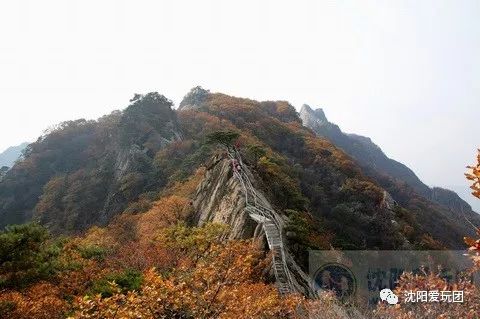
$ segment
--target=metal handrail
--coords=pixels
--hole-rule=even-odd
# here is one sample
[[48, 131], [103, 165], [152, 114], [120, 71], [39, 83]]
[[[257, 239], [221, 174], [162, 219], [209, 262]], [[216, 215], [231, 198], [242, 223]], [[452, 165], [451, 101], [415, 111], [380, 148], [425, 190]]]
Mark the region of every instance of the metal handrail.
[[[247, 168], [243, 163], [240, 153], [234, 147], [233, 149], [227, 148], [228, 155], [232, 161], [237, 160], [242, 170], [233, 169], [233, 174], [240, 182], [244, 191], [247, 211], [253, 211], [267, 220], [273, 223], [278, 233], [278, 246], [280, 249], [280, 259], [273, 254], [273, 261], [274, 265], [277, 264], [276, 260], [278, 259], [285, 274], [287, 283], [278, 281], [282, 284], [282, 288], [286, 288], [291, 292], [296, 291], [292, 276], [287, 264], [286, 259], [285, 246], [284, 248], [282, 237], [283, 226], [279, 217], [273, 209], [264, 204], [264, 198], [259, 195], [251, 182], [249, 177], [246, 172]], [[263, 223], [264, 230], [266, 234], [270, 249], [274, 249], [273, 240], [270, 239], [264, 222]], [[274, 272], [277, 279], [280, 277], [276, 266], [274, 266]], [[284, 287], [283, 284], [287, 285], [289, 287]]]

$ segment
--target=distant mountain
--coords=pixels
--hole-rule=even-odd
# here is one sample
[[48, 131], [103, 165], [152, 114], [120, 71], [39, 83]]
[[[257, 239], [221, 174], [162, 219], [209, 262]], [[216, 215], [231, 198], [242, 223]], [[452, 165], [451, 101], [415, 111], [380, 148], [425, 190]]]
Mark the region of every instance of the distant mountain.
[[[449, 210], [456, 217], [462, 219], [467, 218], [480, 222], [479, 215], [472, 211], [471, 206], [453, 191], [437, 187], [431, 188], [422, 182], [410, 168], [403, 164], [387, 157], [383, 152], [370, 138], [354, 134], [347, 134], [341, 131], [338, 125], [328, 121], [323, 110], [319, 109], [313, 110], [309, 105], [303, 105], [300, 112], [300, 116], [304, 125], [311, 129], [318, 135], [326, 138], [354, 158], [367, 174], [373, 177], [384, 187], [388, 187], [392, 188], [392, 194], [393, 198], [401, 202], [402, 194], [406, 190], [399, 191], [406, 186], [416, 193], [432, 203], [436, 206], [440, 205], [442, 207], [431, 207], [445, 213], [445, 210]], [[402, 204], [408, 206], [407, 202], [404, 200]]]
[[338, 125], [328, 121], [323, 110], [319, 109], [313, 110], [309, 105], [303, 105], [300, 112], [300, 116], [305, 126], [311, 129], [317, 134], [326, 138], [345, 151], [362, 165], [366, 166], [373, 169], [377, 172], [391, 176], [405, 182], [417, 192], [428, 197], [431, 191], [429, 187], [422, 182], [415, 174], [412, 170], [403, 164], [387, 157], [383, 152], [370, 138], [354, 134], [347, 134], [342, 132]]
[[461, 198], [471, 205], [472, 209], [478, 213], [480, 213], [480, 200], [472, 195], [472, 191], [467, 183], [464, 184], [466, 185], [448, 185], [447, 188], [452, 190], [456, 192]]
[[19, 145], [15, 146], [13, 146], [8, 148], [0, 154], [0, 167], [6, 166], [7, 167], [12, 167], [15, 162], [21, 155], [23, 150], [26, 148], [29, 143], [25, 142]]

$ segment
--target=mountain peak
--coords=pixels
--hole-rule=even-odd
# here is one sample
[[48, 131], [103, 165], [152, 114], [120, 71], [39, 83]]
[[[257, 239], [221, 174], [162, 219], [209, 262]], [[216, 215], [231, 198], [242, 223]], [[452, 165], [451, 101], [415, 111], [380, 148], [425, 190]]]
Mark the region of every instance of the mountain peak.
[[308, 105], [307, 104], [303, 104], [300, 111], [300, 117], [302, 120], [305, 126], [309, 127], [309, 123], [315, 122], [318, 125], [329, 123], [329, 122], [322, 108], [318, 108], [314, 110]]
[[179, 110], [183, 110], [188, 109], [197, 108], [204, 102], [206, 97], [210, 92], [210, 91], [205, 89], [200, 86], [195, 86], [197, 87], [192, 88], [182, 100], [179, 105]]
[[301, 113], [306, 112], [310, 113], [314, 113], [314, 110], [307, 104], [303, 104], [300, 111]]

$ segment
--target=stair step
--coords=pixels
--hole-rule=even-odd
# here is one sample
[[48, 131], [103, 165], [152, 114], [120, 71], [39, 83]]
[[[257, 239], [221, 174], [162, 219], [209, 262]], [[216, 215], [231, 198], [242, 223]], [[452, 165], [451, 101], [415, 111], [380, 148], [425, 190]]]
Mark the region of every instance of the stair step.
[[[234, 177], [241, 181], [246, 202], [245, 210], [249, 213], [251, 218], [262, 224], [267, 239], [268, 245], [272, 253], [272, 266], [275, 272], [276, 282], [278, 290], [282, 295], [294, 291], [289, 279], [290, 274], [285, 261], [281, 224], [279, 225], [279, 218], [275, 211], [268, 207], [268, 202], [257, 193], [250, 180], [245, 170], [242, 170], [234, 172]], [[240, 154], [236, 151], [228, 149], [229, 159], [236, 160], [243, 165]]]

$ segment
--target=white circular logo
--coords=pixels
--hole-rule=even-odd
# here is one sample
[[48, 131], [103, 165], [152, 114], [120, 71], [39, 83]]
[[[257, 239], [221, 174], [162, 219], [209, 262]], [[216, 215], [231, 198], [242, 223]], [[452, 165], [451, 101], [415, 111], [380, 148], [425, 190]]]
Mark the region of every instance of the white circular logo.
[[388, 304], [393, 305], [397, 304], [398, 302], [398, 298], [390, 289], [386, 288], [380, 291], [380, 298], [382, 301], [386, 301]]

